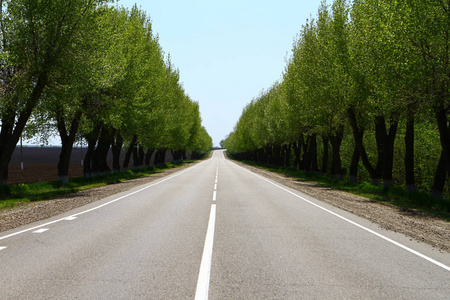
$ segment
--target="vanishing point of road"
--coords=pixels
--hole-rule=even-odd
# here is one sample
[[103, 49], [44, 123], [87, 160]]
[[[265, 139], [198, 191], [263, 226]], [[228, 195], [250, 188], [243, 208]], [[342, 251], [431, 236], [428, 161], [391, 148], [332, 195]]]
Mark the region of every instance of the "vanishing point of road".
[[402, 235], [380, 229], [377, 225], [314, 199], [308, 196], [246, 170], [225, 159], [222, 151], [214, 151], [212, 158], [156, 181], [90, 204], [50, 219], [5, 232], [0, 235], [0, 299], [209, 299], [308, 299], [450, 299], [450, 253], [438, 251], [427, 245], [417, 243]]

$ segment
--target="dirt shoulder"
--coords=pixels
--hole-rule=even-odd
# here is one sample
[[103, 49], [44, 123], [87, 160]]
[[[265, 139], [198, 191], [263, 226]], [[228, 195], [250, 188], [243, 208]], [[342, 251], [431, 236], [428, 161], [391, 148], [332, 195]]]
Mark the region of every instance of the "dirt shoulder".
[[148, 183], [190, 167], [199, 162], [187, 164], [176, 168], [164, 170], [163, 172], [150, 175], [146, 177], [127, 181], [119, 183], [86, 190], [73, 194], [63, 196], [50, 200], [26, 203], [22, 206], [17, 206], [10, 209], [6, 209], [0, 210], [0, 232], [16, 228], [34, 222], [46, 219], [65, 212], [119, 193], [124, 192], [134, 187]]
[[237, 164], [265, 177], [311, 196], [319, 200], [332, 205], [340, 209], [347, 211], [371, 221], [379, 225], [385, 229], [404, 234], [418, 241], [427, 243], [441, 250], [450, 252], [450, 222], [445, 221], [420, 211], [414, 210], [404, 210], [398, 207], [388, 204], [378, 202], [359, 196], [321, 186], [313, 182], [300, 181], [286, 176], [234, 161]]

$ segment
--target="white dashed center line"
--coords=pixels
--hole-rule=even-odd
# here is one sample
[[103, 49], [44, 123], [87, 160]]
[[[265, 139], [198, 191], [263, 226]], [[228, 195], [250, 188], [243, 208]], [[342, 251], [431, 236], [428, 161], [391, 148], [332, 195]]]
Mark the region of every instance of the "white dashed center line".
[[32, 232], [35, 233], [41, 233], [45, 232], [49, 230], [48, 228], [42, 228], [40, 229]]
[[213, 244], [215, 227], [216, 209], [216, 205], [212, 203], [210, 214], [203, 252], [200, 268], [196, 291], [195, 300], [204, 300], [208, 299], [210, 279], [211, 265], [212, 260]]
[[[210, 280], [211, 265], [212, 261], [213, 245], [215, 227], [216, 209], [216, 204], [212, 204], [211, 207], [210, 214], [205, 242], [203, 252], [200, 268], [196, 291], [195, 300], [206, 300], [208, 299]], [[216, 201], [217, 197], [217, 190], [218, 170], [217, 166], [216, 173], [216, 177], [214, 187], [213, 197], [212, 201]]]

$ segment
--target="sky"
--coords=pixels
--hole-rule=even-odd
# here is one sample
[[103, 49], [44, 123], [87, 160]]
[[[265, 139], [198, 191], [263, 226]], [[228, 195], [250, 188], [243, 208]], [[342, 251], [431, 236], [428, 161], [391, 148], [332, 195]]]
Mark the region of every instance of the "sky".
[[191, 99], [199, 103], [202, 123], [212, 138], [215, 147], [233, 130], [246, 104], [259, 95], [263, 90], [268, 89], [277, 81], [281, 79], [287, 60], [291, 55], [293, 43], [306, 20], [316, 16], [321, 0], [231, 0], [225, 1], [205, 0], [119, 0], [116, 5], [130, 8], [135, 4], [151, 18], [153, 32], [159, 35], [160, 44], [166, 55], [170, 54], [171, 60], [180, 71], [180, 80], [186, 92]]

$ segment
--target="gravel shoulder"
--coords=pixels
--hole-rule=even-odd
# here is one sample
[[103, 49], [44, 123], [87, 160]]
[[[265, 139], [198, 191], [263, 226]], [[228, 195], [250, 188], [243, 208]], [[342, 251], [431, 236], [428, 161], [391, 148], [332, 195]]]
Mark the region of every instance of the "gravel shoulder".
[[[416, 210], [406, 210], [387, 204], [378, 202], [348, 193], [320, 186], [314, 183], [301, 181], [265, 170], [243, 164], [235, 161], [239, 165], [289, 187], [298, 190], [319, 200], [369, 220], [388, 230], [404, 234], [418, 241], [427, 243], [441, 250], [450, 252], [450, 222], [445, 221]], [[180, 167], [171, 169], [142, 178], [128, 181], [121, 183], [99, 187], [68, 195], [51, 200], [32, 202], [27, 205], [6, 209], [0, 211], [0, 232], [16, 228], [30, 223], [48, 218], [87, 204], [150, 182], [180, 171], [193, 165], [189, 164]]]

